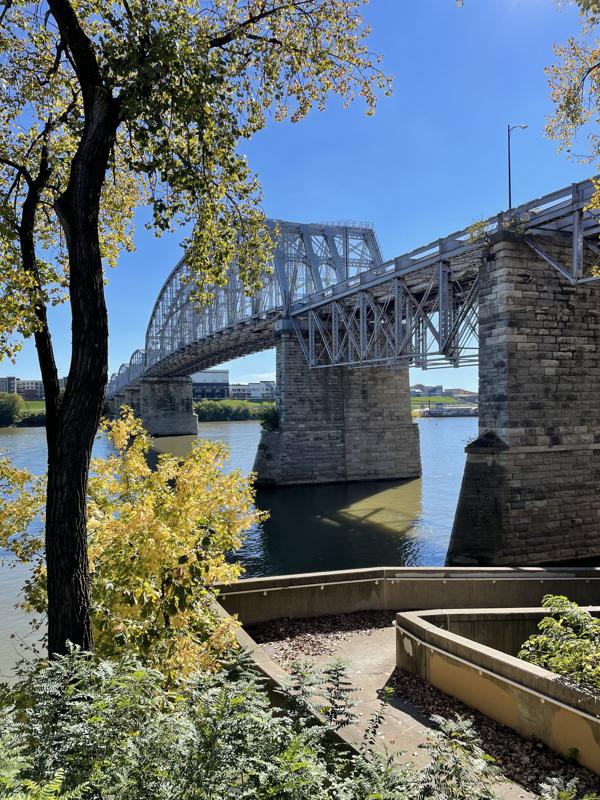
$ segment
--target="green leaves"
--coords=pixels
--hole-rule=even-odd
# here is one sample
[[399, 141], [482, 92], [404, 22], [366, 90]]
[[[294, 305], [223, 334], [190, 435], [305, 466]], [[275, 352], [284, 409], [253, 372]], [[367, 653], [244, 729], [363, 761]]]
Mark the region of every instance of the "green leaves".
[[[557, 142], [560, 150], [564, 150], [569, 157], [587, 164], [596, 164], [600, 158], [600, 138], [597, 131], [597, 125], [600, 109], [600, 46], [596, 29], [600, 19], [600, 3], [596, 0], [577, 0], [582, 20], [582, 30], [580, 39], [571, 37], [565, 44], [558, 44], [553, 47], [558, 62], [546, 68], [546, 72], [555, 109], [546, 126], [547, 135]], [[600, 190], [597, 186], [588, 208], [600, 207]], [[577, 155], [571, 154], [571, 148], [577, 142]], [[587, 149], [584, 143], [587, 139]]]
[[586, 691], [596, 695], [600, 693], [600, 620], [563, 596], [546, 595], [543, 600], [543, 606], [548, 609], [551, 615], [542, 619], [538, 626], [540, 633], [532, 636], [523, 644], [519, 657], [558, 674], [571, 683]]
[[[102, 3], [95, 0], [72, 0], [71, 4], [94, 51], [104, 92], [109, 91], [119, 108], [119, 126], [106, 175], [98, 221], [101, 251], [107, 265], [116, 266], [121, 250], [133, 250], [133, 217], [140, 204], [152, 207], [152, 228], [158, 234], [183, 226], [192, 231], [183, 242], [189, 263], [189, 287], [198, 303], [209, 301], [215, 286], [223, 285], [234, 258], [248, 294], [258, 289], [274, 247], [261, 208], [261, 187], [239, 147], [273, 119], [299, 121], [315, 106], [321, 110], [332, 93], [347, 102], [362, 96], [369, 114], [374, 112], [377, 91], [388, 92], [391, 83], [381, 70], [378, 58], [366, 50], [368, 31], [359, 14], [363, 0], [213, 0], [133, 0]], [[39, 325], [35, 305], [64, 300], [70, 272], [57, 203], [66, 190], [85, 124], [83, 94], [69, 53], [44, 3], [15, 0], [4, 10], [0, 39], [0, 251], [0, 354], [15, 355], [14, 333], [30, 337]], [[40, 179], [34, 211], [35, 249], [47, 259], [47, 268], [23, 274], [18, 232], [28, 191]]]
[[[319, 687], [302, 667], [296, 675], [293, 688], [276, 706], [270, 702], [264, 679], [258, 675], [248, 656], [224, 659], [215, 673], [200, 672], [172, 686], [159, 671], [149, 669], [127, 656], [108, 662], [74, 649], [68, 654], [30, 667], [27, 676], [0, 701], [0, 798], [39, 800], [43, 797], [78, 797], [80, 791], [89, 800], [220, 800], [225, 797], [243, 800], [471, 800], [483, 798], [491, 774], [467, 720], [440, 721], [441, 727], [429, 746], [430, 764], [420, 772], [367, 749], [360, 756], [337, 744], [330, 725], [319, 724], [303, 699], [314, 693], [325, 697], [346, 681], [338, 664], [330, 668], [325, 686]], [[20, 793], [24, 787], [43, 787], [51, 794]]]

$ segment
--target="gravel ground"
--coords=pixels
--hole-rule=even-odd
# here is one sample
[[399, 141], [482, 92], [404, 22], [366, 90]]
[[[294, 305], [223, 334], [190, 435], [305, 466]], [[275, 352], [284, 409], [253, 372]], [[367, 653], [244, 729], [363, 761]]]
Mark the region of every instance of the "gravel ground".
[[[473, 718], [475, 727], [486, 752], [493, 757], [505, 776], [532, 792], [538, 792], [540, 783], [551, 776], [561, 776], [567, 780], [578, 778], [580, 793], [600, 791], [600, 778], [581, 767], [570, 763], [538, 741], [523, 738], [511, 729], [497, 723], [442, 692], [420, 678], [397, 669], [391, 676], [388, 684], [400, 700], [410, 703], [428, 718], [432, 715], [451, 716], [456, 713]], [[333, 615], [310, 619], [284, 619], [248, 627], [247, 631], [257, 643], [267, 646], [271, 655], [285, 668], [295, 660], [339, 653], [340, 643], [358, 635], [362, 635], [392, 625], [395, 614], [388, 611], [369, 611], [350, 614]]]
[[568, 780], [578, 778], [580, 793], [600, 791], [600, 777], [577, 765], [570, 763], [539, 741], [524, 738], [511, 729], [496, 722], [442, 692], [421, 678], [398, 669], [390, 677], [388, 685], [392, 687], [397, 697], [409, 702], [426, 715], [452, 716], [458, 714], [471, 717], [484, 750], [495, 759], [497, 765], [506, 777], [534, 793], [539, 792], [539, 785], [553, 775]]
[[282, 666], [287, 667], [296, 660], [313, 656], [332, 655], [339, 649], [339, 643], [358, 635], [363, 635], [375, 630], [391, 626], [395, 616], [395, 612], [385, 611], [367, 611], [350, 614], [342, 614], [306, 619], [283, 619], [252, 626], [246, 626], [245, 630], [257, 643], [268, 646], [274, 657]]

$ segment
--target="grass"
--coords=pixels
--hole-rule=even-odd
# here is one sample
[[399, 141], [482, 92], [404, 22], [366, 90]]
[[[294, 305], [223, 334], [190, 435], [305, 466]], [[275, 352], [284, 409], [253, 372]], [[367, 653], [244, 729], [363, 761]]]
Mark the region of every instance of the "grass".
[[459, 402], [454, 397], [446, 396], [425, 396], [421, 397], [411, 397], [411, 408], [420, 410], [421, 406], [429, 407], [429, 403], [433, 407], [437, 404], [441, 403], [444, 404], [456, 404]]
[[28, 411], [45, 411], [45, 400], [24, 400]]

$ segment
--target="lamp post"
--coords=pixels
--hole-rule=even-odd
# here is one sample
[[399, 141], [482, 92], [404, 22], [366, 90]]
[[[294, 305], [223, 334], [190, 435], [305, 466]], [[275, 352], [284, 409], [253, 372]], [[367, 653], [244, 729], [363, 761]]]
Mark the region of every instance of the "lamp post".
[[508, 210], [512, 210], [512, 196], [511, 173], [511, 134], [514, 129], [525, 129], [529, 126], [525, 124], [512, 125], [514, 126], [508, 125], [507, 129], [508, 163]]

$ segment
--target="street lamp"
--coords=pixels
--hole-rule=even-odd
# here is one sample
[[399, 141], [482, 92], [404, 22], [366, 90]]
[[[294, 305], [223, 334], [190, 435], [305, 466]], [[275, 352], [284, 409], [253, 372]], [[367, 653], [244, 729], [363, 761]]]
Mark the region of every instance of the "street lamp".
[[508, 199], [509, 203], [508, 208], [509, 212], [512, 208], [512, 197], [511, 174], [511, 134], [514, 129], [525, 129], [529, 126], [526, 124], [512, 125], [514, 126], [508, 125], [507, 128], [508, 162]]

